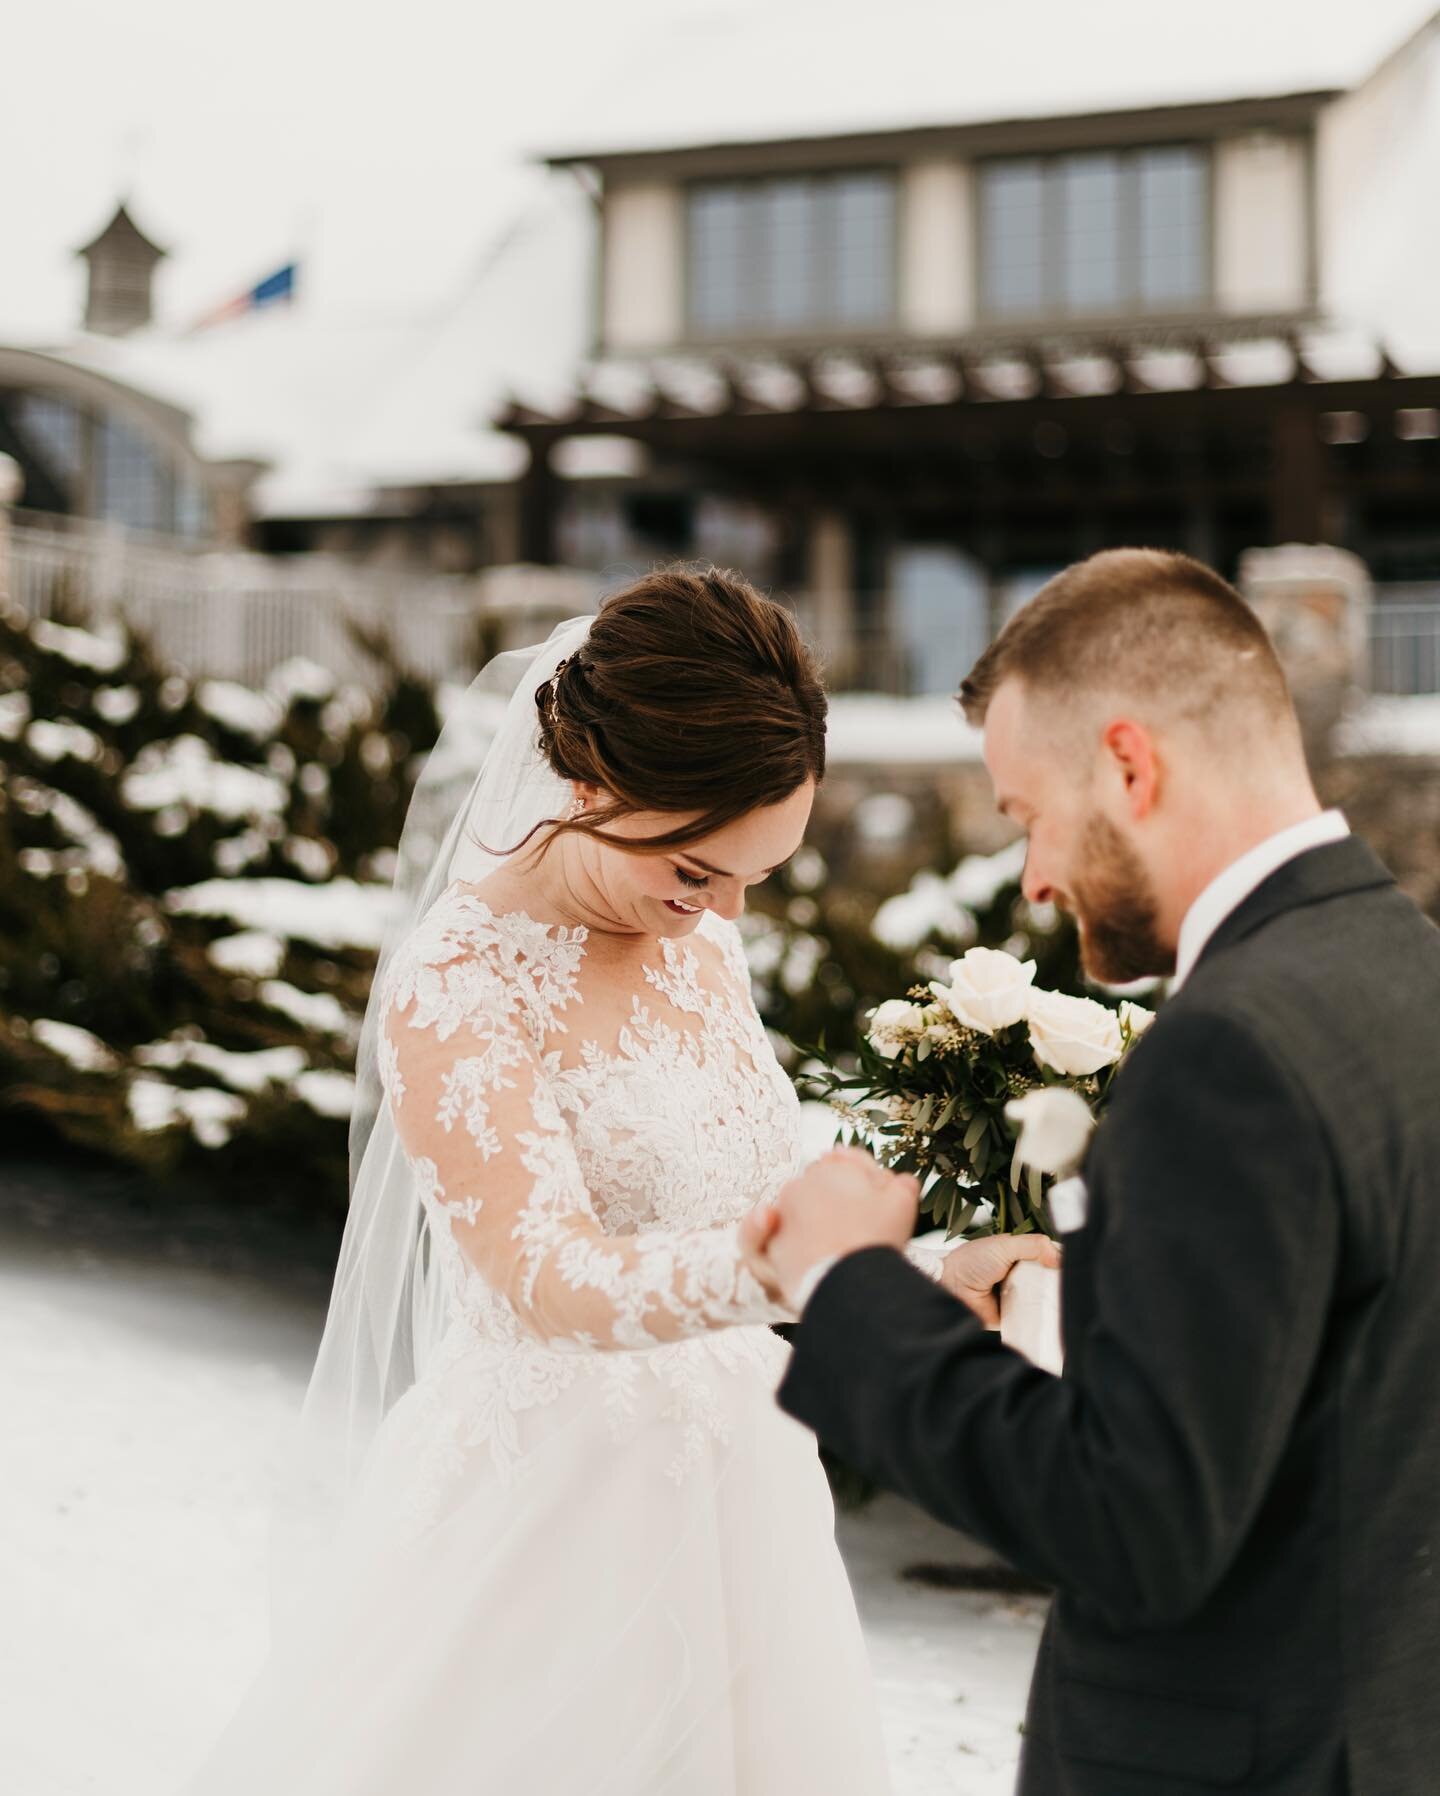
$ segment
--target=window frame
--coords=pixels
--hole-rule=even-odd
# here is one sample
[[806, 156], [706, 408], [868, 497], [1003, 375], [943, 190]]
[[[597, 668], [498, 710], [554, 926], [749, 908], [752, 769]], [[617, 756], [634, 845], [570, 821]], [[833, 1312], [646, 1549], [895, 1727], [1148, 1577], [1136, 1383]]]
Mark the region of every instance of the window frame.
[[[1033, 151], [1013, 150], [977, 158], [974, 167], [974, 208], [973, 315], [979, 328], [992, 333], [1041, 326], [1072, 329], [1212, 317], [1218, 309], [1217, 279], [1215, 142], [1208, 138], [1187, 137], [1075, 146]], [[1201, 291], [1190, 301], [1150, 305], [1142, 299], [1140, 163], [1144, 156], [1162, 151], [1190, 151], [1196, 156], [1204, 183], [1197, 232], [1203, 259]], [[1064, 298], [1062, 166], [1094, 157], [1114, 157], [1120, 168], [1121, 194], [1116, 234], [1118, 267], [1126, 293], [1118, 308], [1069, 308]], [[1041, 302], [1038, 310], [1005, 310], [992, 305], [990, 289], [990, 253], [986, 224], [986, 175], [998, 166], [1031, 162], [1041, 169]]]
[[[809, 167], [729, 175], [699, 174], [681, 183], [681, 324], [684, 342], [707, 347], [732, 343], [784, 346], [820, 340], [824, 342], [890, 340], [902, 329], [902, 169], [892, 163], [868, 163], [835, 167]], [[748, 195], [801, 182], [825, 189], [856, 178], [872, 178], [884, 182], [889, 200], [889, 242], [885, 268], [886, 287], [884, 316], [851, 323], [831, 313], [780, 326], [737, 319], [727, 325], [704, 324], [697, 315], [694, 210], [697, 196], [705, 190], [731, 188]], [[742, 246], [759, 231], [759, 209], [742, 206], [740, 224]], [[828, 272], [839, 271], [832, 231], [828, 231], [820, 253], [828, 259]]]

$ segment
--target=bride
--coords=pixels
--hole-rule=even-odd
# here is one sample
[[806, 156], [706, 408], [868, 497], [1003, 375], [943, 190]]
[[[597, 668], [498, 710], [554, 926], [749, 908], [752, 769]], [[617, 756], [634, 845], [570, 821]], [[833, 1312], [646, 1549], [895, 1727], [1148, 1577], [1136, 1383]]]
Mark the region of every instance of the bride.
[[[276, 1630], [269, 1661], [191, 1785], [192, 1796], [273, 1790], [293, 1796], [786, 1796], [801, 1790], [879, 1796], [888, 1786], [868, 1668], [815, 1441], [772, 1401], [789, 1350], [768, 1325], [794, 1316], [749, 1270], [736, 1225], [802, 1167], [798, 1105], [755, 1011], [736, 925], [746, 893], [799, 848], [824, 763], [825, 697], [790, 615], [732, 574], [668, 570], [648, 576], [533, 649], [492, 662], [447, 725], [418, 788], [401, 845], [397, 917], [382, 953], [361, 1040], [350, 1215], [274, 1554]], [[494, 731], [482, 768], [457, 808], [446, 784], [471, 730]]]

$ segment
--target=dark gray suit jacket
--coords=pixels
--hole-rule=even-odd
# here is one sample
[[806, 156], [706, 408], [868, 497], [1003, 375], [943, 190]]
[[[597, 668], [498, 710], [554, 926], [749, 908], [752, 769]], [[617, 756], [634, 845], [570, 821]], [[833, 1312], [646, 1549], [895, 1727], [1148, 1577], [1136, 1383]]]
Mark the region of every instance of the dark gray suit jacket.
[[898, 1254], [883, 1247], [847, 1256], [820, 1283], [800, 1326], [780, 1402], [850, 1463], [1058, 1587], [1032, 1685], [1020, 1779], [1023, 1796], [1195, 1796], [1215, 1788], [1275, 1796], [1415, 1796], [1440, 1791], [1440, 936], [1357, 838], [1310, 850], [1272, 874], [1227, 920], [1117, 1077], [1112, 1107], [1087, 1156], [1088, 1223], [1064, 1241], [1064, 1378], [1031, 1369]]

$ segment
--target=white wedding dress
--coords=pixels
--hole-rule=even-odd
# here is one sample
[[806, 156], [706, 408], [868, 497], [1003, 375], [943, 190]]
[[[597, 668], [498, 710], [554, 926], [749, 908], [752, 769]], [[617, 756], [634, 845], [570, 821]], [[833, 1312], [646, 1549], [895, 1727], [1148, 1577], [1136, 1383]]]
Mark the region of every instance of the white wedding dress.
[[379, 1056], [386, 1096], [419, 1186], [444, 1278], [446, 1325], [438, 1354], [384, 1418], [304, 1621], [286, 1631], [190, 1790], [203, 1796], [811, 1796], [877, 1796], [889, 1789], [871, 1680], [850, 1588], [834, 1542], [833, 1505], [812, 1436], [778, 1410], [773, 1395], [789, 1350], [767, 1325], [784, 1318], [740, 1260], [736, 1221], [801, 1167], [798, 1103], [754, 1011], [738, 932], [711, 912], [685, 941], [654, 941], [626, 1019], [603, 1040], [587, 1034], [587, 933], [495, 911], [458, 880], [428, 910], [386, 967]]

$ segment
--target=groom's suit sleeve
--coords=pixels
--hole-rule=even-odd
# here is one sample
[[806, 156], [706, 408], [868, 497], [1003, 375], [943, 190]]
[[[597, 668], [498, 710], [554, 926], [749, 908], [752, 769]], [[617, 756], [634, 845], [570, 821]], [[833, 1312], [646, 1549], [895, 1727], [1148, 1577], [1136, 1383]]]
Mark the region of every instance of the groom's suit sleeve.
[[1123, 1070], [1086, 1168], [1093, 1189], [1090, 1226], [1065, 1238], [1066, 1280], [1094, 1280], [1082, 1342], [1068, 1341], [1071, 1369], [1060, 1379], [1034, 1369], [983, 1329], [964, 1306], [884, 1247], [848, 1255], [823, 1279], [805, 1311], [779, 1401], [852, 1466], [990, 1545], [1014, 1565], [1066, 1588], [1118, 1627], [1169, 1623], [1197, 1610], [1230, 1566], [1264, 1499], [1315, 1367], [1335, 1279], [1341, 1231], [1338, 1183], [1319, 1121], [1292, 1077], [1245, 1024], [1181, 1006], [1162, 1014]]

